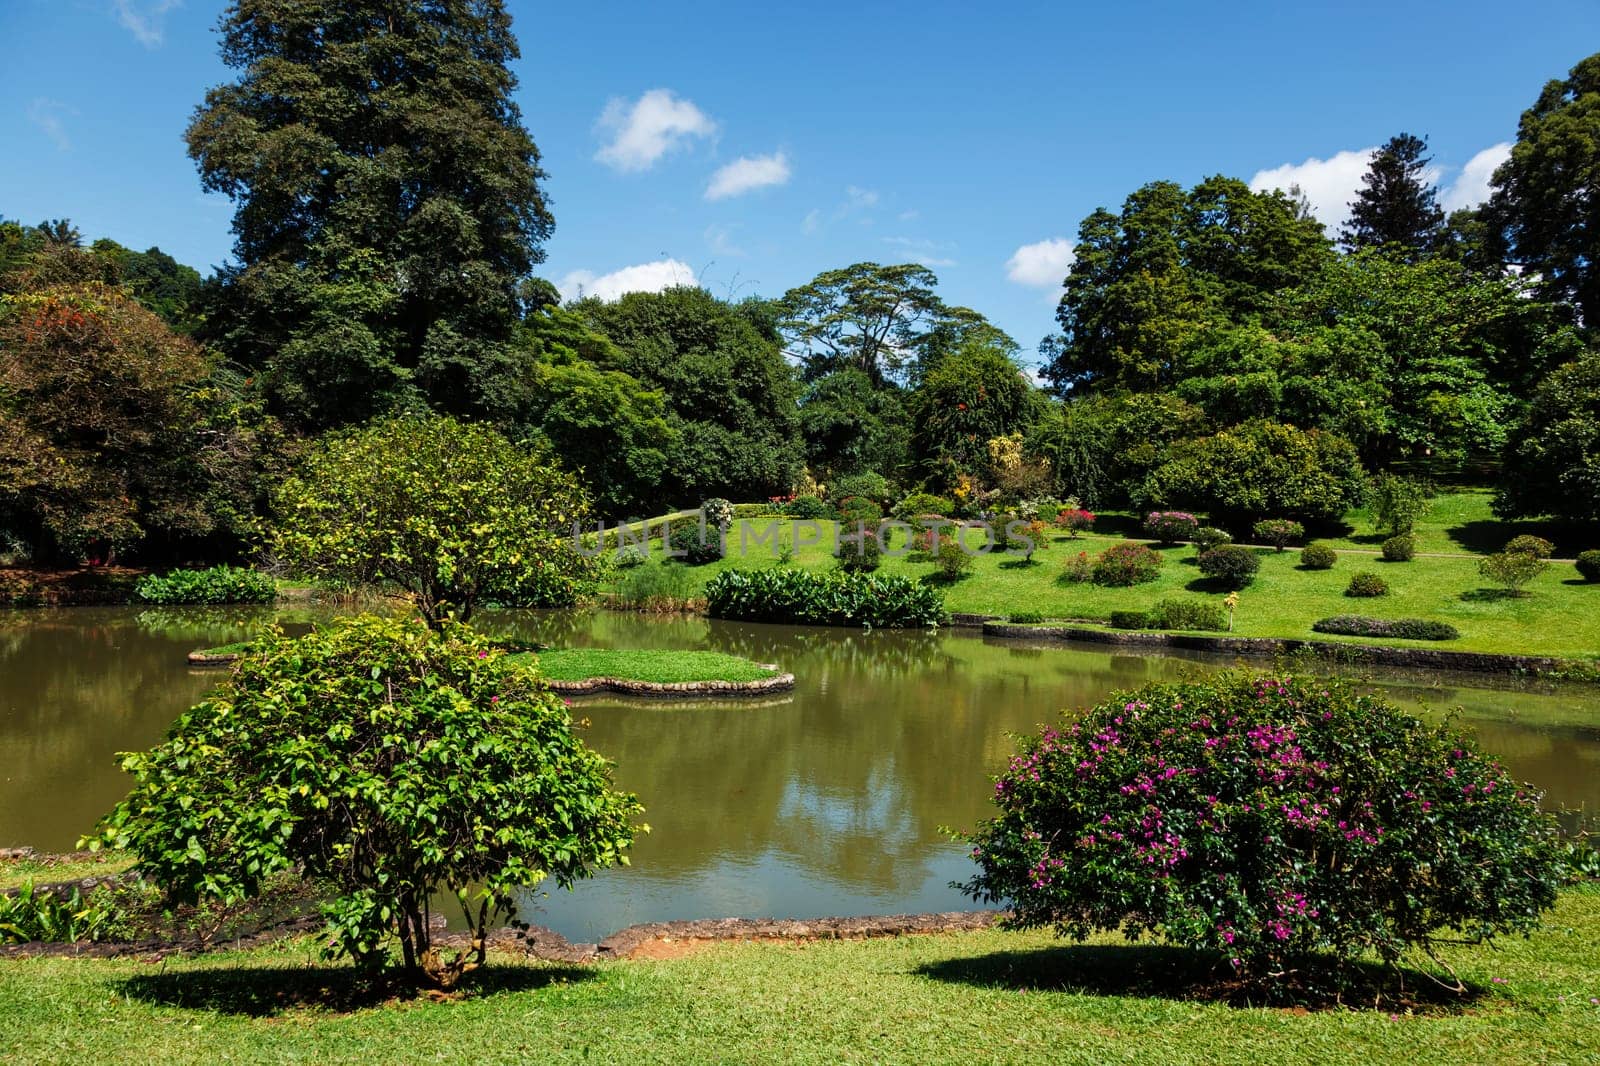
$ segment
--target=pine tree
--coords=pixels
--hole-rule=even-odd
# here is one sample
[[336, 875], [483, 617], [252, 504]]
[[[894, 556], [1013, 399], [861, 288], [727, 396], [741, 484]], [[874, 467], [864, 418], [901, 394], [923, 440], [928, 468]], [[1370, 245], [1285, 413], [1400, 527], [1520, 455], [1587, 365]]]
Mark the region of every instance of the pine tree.
[[1350, 203], [1351, 216], [1338, 238], [1347, 252], [1366, 247], [1389, 248], [1413, 263], [1426, 256], [1436, 245], [1446, 216], [1437, 203], [1437, 190], [1425, 177], [1429, 162], [1426, 140], [1404, 132], [1388, 140], [1374, 155], [1355, 200]]
[[234, 199], [235, 264], [224, 269], [214, 337], [236, 361], [258, 370], [277, 409], [311, 429], [365, 417], [419, 399], [448, 412], [478, 414], [514, 363], [508, 342], [518, 310], [519, 284], [543, 257], [542, 245], [554, 226], [540, 187], [539, 153], [511, 96], [517, 82], [507, 66], [520, 53], [501, 0], [234, 0], [220, 22], [221, 55], [238, 79], [208, 91], [186, 134], [206, 188]]

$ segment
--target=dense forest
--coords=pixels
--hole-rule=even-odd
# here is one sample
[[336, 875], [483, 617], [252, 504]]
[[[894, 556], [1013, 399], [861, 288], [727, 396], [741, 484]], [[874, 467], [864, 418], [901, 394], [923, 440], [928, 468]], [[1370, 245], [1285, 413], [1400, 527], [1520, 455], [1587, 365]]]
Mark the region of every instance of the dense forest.
[[315, 440], [388, 413], [430, 411], [488, 424], [578, 473], [601, 516], [641, 517], [718, 496], [742, 502], [800, 495], [940, 495], [971, 511], [1046, 495], [1092, 507], [1189, 507], [1226, 515], [1333, 519], [1361, 500], [1372, 474], [1497, 483], [1501, 513], [1600, 522], [1600, 54], [1538, 91], [1486, 204], [1446, 216], [1428, 179], [1427, 141], [1402, 132], [1374, 156], [1344, 229], [1330, 237], [1296, 192], [1259, 192], [1225, 175], [1192, 186], [1155, 180], [1082, 220], [1056, 316], [1061, 329], [1041, 342], [1036, 378], [1016, 342], [974, 310], [945, 302], [930, 268], [865, 262], [827, 271], [777, 297], [725, 301], [695, 287], [566, 302], [536, 271], [554, 227], [539, 152], [513, 100], [516, 42], [499, 3], [413, 11], [373, 31], [379, 5], [352, 1], [316, 28], [234, 11], [222, 26], [223, 56], [237, 78], [206, 93], [186, 136], [205, 187], [233, 198], [234, 260], [208, 278], [161, 252], [88, 239], [67, 221], [0, 221], [0, 561], [47, 564], [228, 558], [254, 544], [267, 499]]

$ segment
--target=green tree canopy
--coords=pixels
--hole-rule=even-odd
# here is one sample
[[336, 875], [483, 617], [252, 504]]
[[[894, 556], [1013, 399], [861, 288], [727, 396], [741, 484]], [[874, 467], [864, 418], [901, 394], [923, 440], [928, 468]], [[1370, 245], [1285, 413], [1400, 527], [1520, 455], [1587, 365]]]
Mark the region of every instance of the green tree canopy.
[[1565, 78], [1548, 82], [1532, 107], [1523, 113], [1509, 159], [1495, 172], [1489, 212], [1503, 232], [1511, 260], [1535, 277], [1541, 294], [1576, 305], [1587, 327], [1600, 323], [1600, 56], [1599, 52], [1580, 61]]
[[976, 341], [942, 360], [910, 398], [912, 459], [919, 471], [936, 483], [949, 484], [957, 474], [976, 474], [988, 466], [988, 442], [995, 437], [1027, 431], [1039, 414], [1038, 393], [1004, 350]]
[[1353, 445], [1336, 435], [1259, 420], [1174, 446], [1169, 459], [1150, 473], [1139, 494], [1147, 506], [1177, 506], [1208, 511], [1215, 517], [1238, 524], [1269, 517], [1322, 521], [1338, 519], [1365, 499], [1366, 479]]
[[1344, 249], [1385, 248], [1414, 262], [1428, 254], [1438, 245], [1445, 216], [1437, 201], [1437, 190], [1427, 177], [1428, 158], [1426, 140], [1407, 133], [1397, 134], [1376, 151], [1364, 176], [1355, 200], [1350, 203], [1350, 221], [1340, 230], [1339, 240]]
[[797, 415], [798, 383], [777, 342], [752, 320], [752, 308], [725, 303], [700, 288], [680, 287], [657, 293], [631, 293], [609, 303], [590, 298], [572, 308], [615, 345], [601, 365], [624, 372], [665, 397], [671, 425], [678, 434], [661, 487], [666, 495], [680, 503], [696, 503], [711, 496], [739, 500], [763, 499], [789, 491], [798, 473], [803, 453]]
[[1556, 369], [1537, 389], [1524, 419], [1510, 434], [1495, 510], [1506, 516], [1554, 515], [1585, 522], [1600, 522], [1600, 353], [1589, 352], [1576, 361]]
[[517, 83], [508, 66], [520, 54], [501, 0], [435, 0], [398, 6], [385, 0], [234, 0], [221, 20], [222, 59], [239, 77], [208, 92], [186, 135], [206, 188], [233, 198], [236, 265], [225, 270], [213, 330], [233, 359], [262, 371], [277, 409], [314, 428], [358, 420], [419, 394], [441, 410], [480, 414], [486, 387], [510, 368], [509, 334], [516, 312], [520, 285], [554, 226], [540, 187], [539, 154], [511, 97]]
[[909, 441], [909, 425], [903, 392], [895, 387], [876, 387], [865, 372], [847, 367], [824, 376], [811, 383], [800, 400], [799, 417], [809, 466], [826, 479], [872, 471], [892, 477], [906, 463]]

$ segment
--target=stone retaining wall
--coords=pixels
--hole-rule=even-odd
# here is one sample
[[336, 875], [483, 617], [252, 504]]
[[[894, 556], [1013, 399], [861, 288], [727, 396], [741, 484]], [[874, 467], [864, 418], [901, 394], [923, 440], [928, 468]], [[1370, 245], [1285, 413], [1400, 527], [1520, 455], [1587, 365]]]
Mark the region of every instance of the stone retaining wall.
[[1493, 673], [1556, 674], [1569, 671], [1575, 663], [1560, 658], [1443, 650], [1430, 648], [1394, 647], [1299, 639], [1231, 637], [1068, 626], [1020, 625], [991, 620], [981, 627], [986, 636], [1096, 643], [1125, 647], [1166, 647], [1253, 658], [1271, 658], [1304, 651], [1332, 661], [1401, 666], [1427, 669]]

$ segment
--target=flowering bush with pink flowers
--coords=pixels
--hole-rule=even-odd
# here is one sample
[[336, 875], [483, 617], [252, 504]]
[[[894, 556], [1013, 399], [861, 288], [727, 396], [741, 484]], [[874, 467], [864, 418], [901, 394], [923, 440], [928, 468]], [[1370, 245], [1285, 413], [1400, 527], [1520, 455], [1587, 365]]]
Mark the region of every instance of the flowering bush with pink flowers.
[[1070, 536], [1075, 538], [1082, 532], [1092, 529], [1095, 521], [1095, 514], [1080, 507], [1063, 507], [1056, 516], [1055, 523], [1058, 527], [1067, 530]]
[[1164, 512], [1149, 512], [1144, 521], [1144, 529], [1147, 534], [1164, 545], [1171, 545], [1190, 539], [1200, 526], [1196, 516], [1188, 512], [1172, 511]]
[[1319, 953], [1343, 963], [1370, 952], [1391, 963], [1412, 945], [1428, 950], [1440, 935], [1476, 940], [1533, 929], [1553, 903], [1564, 873], [1553, 819], [1541, 811], [1538, 792], [1518, 783], [1471, 741], [1336, 681], [1229, 673], [1196, 684], [1156, 685], [1121, 696], [1028, 739], [993, 785], [998, 814], [965, 837], [981, 871], [962, 888], [978, 900], [1010, 906], [1012, 927], [1044, 927], [1081, 940], [1094, 931], [1120, 929], [1132, 939], [1149, 932], [1179, 945], [1216, 950], [1245, 977], [1265, 980]]

